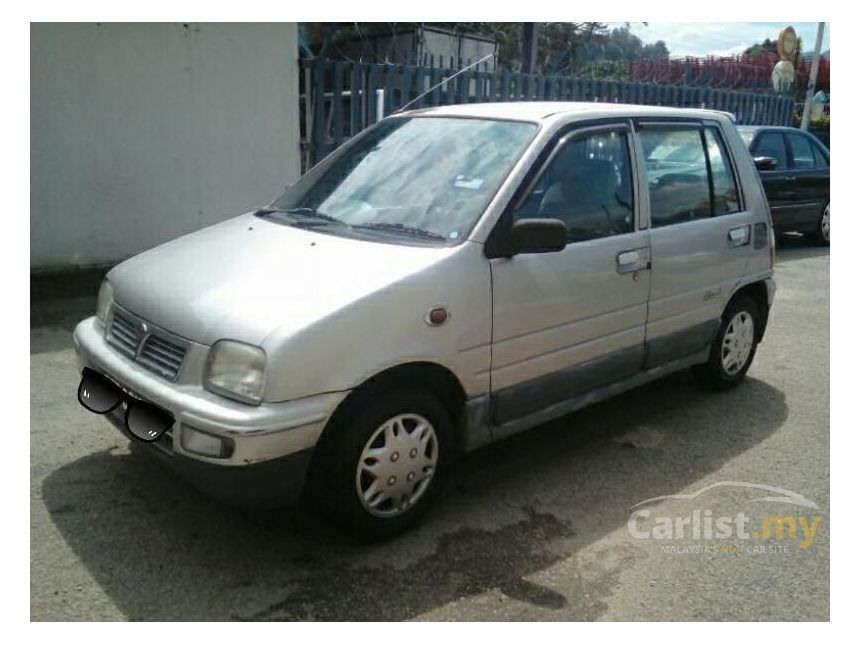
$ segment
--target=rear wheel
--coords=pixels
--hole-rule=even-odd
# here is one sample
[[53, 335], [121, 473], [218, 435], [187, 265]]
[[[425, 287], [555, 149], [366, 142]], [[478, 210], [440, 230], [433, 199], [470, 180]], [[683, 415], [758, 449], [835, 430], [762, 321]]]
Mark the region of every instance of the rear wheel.
[[829, 246], [830, 225], [829, 212], [829, 202], [824, 208], [820, 217], [815, 231], [807, 235], [808, 239], [818, 246]]
[[408, 389], [378, 392], [368, 396], [354, 417], [344, 420], [342, 427], [333, 427], [332, 445], [322, 458], [316, 479], [319, 485], [315, 501], [326, 515], [362, 539], [380, 539], [394, 535], [417, 523], [433, 504], [449, 474], [452, 461], [453, 428], [448, 411], [439, 399], [428, 391]]
[[753, 360], [757, 347], [756, 331], [758, 323], [759, 309], [753, 299], [747, 296], [738, 296], [729, 304], [723, 314], [720, 329], [712, 344], [708, 362], [695, 368], [696, 374], [702, 382], [713, 389], [724, 390], [734, 387], [743, 380]]

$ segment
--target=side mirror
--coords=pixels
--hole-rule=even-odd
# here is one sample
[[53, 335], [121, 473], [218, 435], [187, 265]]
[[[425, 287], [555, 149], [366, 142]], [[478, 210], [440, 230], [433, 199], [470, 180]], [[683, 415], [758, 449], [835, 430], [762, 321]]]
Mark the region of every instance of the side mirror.
[[514, 254], [527, 253], [545, 253], [561, 251], [567, 246], [567, 228], [561, 220], [555, 219], [523, 219], [515, 222], [509, 232], [511, 248]]
[[755, 166], [758, 170], [763, 171], [776, 170], [776, 161], [774, 158], [763, 156], [759, 157], [755, 157], [754, 160]]

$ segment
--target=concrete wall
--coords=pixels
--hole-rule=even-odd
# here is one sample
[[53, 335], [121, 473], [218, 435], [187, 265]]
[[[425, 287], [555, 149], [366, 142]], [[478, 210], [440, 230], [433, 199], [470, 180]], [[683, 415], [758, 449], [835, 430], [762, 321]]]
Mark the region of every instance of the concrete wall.
[[[425, 41], [423, 45], [421, 55], [426, 53], [438, 62], [441, 55], [445, 65], [450, 65], [452, 60], [454, 66], [465, 66], [495, 52], [497, 47], [494, 42], [467, 36], [462, 34], [456, 35], [425, 29], [424, 34]], [[495, 71], [495, 58], [490, 58], [479, 66], [481, 70]]]
[[114, 263], [160, 243], [271, 201], [299, 175], [297, 24], [31, 24], [31, 270]]
[[[342, 53], [354, 60], [380, 63], [387, 60], [398, 64], [444, 66], [466, 65], [496, 51], [496, 45], [494, 41], [425, 26], [425, 27], [400, 32], [393, 36], [379, 35], [372, 37], [352, 40], [339, 44], [335, 55]], [[495, 59], [491, 57], [480, 68], [495, 71]], [[316, 49], [320, 47], [322, 43], [316, 43]]]

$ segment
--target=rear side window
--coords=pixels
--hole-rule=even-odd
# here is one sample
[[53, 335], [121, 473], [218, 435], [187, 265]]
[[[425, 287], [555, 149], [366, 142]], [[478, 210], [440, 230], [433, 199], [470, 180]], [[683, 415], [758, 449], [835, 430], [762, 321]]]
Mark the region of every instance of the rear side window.
[[792, 152], [793, 164], [793, 168], [798, 169], [810, 169], [816, 166], [812, 142], [805, 136], [798, 134], [790, 133], [787, 136]]
[[708, 127], [705, 131], [705, 135], [713, 185], [713, 215], [721, 215], [733, 213], [740, 211], [740, 204], [739, 193], [734, 173], [731, 167], [731, 161], [721, 137], [716, 128]]
[[822, 151], [818, 146], [813, 146], [813, 151], [815, 159], [816, 168], [826, 168], [829, 166], [829, 162]]
[[787, 154], [783, 137], [780, 132], [765, 132], [759, 138], [753, 151], [753, 157], [768, 157], [773, 158], [776, 162], [776, 170], [784, 170], [788, 168]]
[[651, 226], [655, 228], [707, 217], [712, 215], [706, 156], [700, 129], [693, 127], [647, 127], [640, 132], [646, 158], [646, 171], [649, 189], [651, 218]]

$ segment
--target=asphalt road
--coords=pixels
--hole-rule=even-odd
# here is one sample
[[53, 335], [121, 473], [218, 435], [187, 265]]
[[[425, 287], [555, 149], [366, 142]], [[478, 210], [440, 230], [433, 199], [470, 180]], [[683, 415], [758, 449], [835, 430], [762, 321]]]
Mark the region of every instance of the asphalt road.
[[[243, 512], [211, 501], [130, 448], [106, 421], [81, 410], [75, 398], [77, 379], [70, 334], [73, 323], [93, 310], [92, 298], [34, 303], [31, 313], [31, 615], [34, 620], [214, 620], [230, 619], [419, 620], [828, 620], [829, 614], [829, 252], [786, 240], [778, 254], [778, 294], [769, 330], [744, 385], [720, 395], [700, 390], [687, 372], [672, 376], [468, 456], [455, 489], [419, 529], [382, 545], [357, 545], [299, 511]], [[651, 497], [694, 492], [723, 480], [788, 488], [818, 508], [756, 499], [769, 494], [734, 484], [716, 487], [693, 498], [646, 505], [654, 516], [691, 517], [694, 510], [733, 517], [741, 511], [756, 521], [768, 514], [820, 517], [813, 542], [801, 549], [797, 540], [714, 539], [694, 539], [688, 528], [679, 539], [635, 538], [627, 527], [631, 506]], [[647, 532], [651, 526], [643, 520], [634, 527]]]

